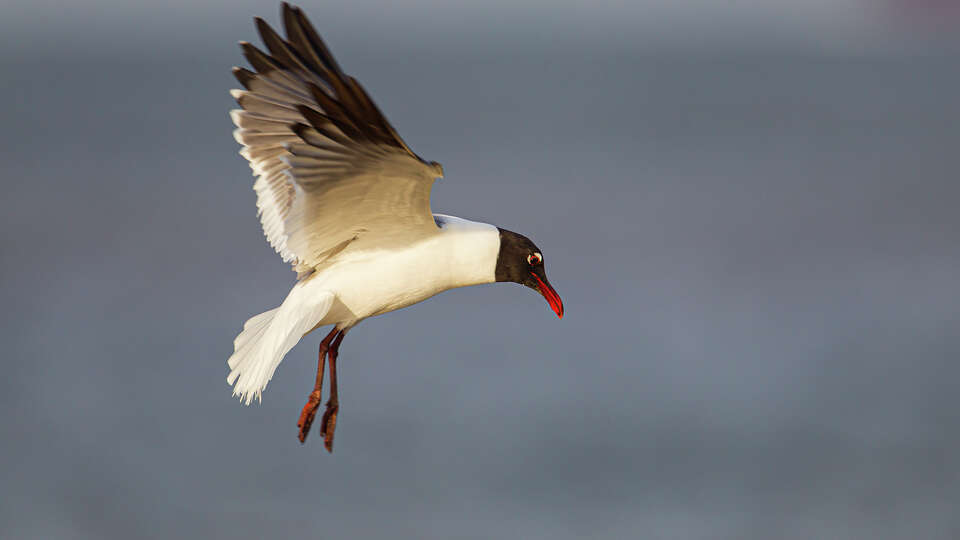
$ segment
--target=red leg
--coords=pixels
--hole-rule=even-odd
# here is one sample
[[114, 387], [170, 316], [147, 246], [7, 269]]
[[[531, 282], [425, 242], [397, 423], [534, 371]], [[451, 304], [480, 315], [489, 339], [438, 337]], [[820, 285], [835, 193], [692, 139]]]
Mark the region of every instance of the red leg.
[[299, 439], [301, 443], [304, 443], [313, 421], [317, 410], [321, 402], [321, 395], [325, 366], [325, 358], [328, 352], [331, 341], [338, 335], [339, 331], [335, 326], [331, 331], [321, 342], [319, 347], [318, 362], [318, 369], [316, 377], [314, 390], [310, 394], [307, 402], [303, 408], [297, 424], [299, 429]]
[[347, 330], [343, 330], [337, 336], [332, 343], [329, 350], [331, 387], [330, 395], [321, 424], [321, 433], [324, 437], [324, 443], [327, 450], [332, 453], [334, 434], [339, 406], [338, 401], [338, 394], [336, 362], [338, 355], [340, 345]]

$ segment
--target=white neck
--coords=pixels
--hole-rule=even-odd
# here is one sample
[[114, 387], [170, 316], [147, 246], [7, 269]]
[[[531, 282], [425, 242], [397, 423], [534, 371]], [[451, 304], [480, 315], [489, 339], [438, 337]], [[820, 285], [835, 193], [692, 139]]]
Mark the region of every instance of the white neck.
[[499, 230], [493, 225], [470, 221], [452, 216], [438, 215], [442, 231], [438, 238], [447, 261], [446, 267], [450, 288], [494, 282], [497, 262], [500, 246]]

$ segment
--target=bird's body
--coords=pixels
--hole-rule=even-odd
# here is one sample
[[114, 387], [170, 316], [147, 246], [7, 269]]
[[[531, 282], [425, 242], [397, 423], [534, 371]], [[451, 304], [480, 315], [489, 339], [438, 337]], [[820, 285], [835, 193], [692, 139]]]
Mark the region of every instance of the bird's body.
[[[499, 247], [499, 232], [496, 227], [449, 216], [437, 216], [442, 224], [437, 232], [420, 239], [405, 249], [373, 249], [345, 251], [337, 260], [301, 279], [292, 289], [280, 307], [255, 317], [238, 338], [235, 353], [228, 361], [231, 371], [228, 381], [234, 385], [234, 391], [248, 402], [260, 395], [282, 358], [302, 336], [319, 327], [333, 324], [343, 329], [351, 328], [364, 319], [413, 305], [448, 289], [494, 282], [496, 254]], [[257, 336], [258, 347], [243, 347], [251, 336]]]
[[334, 325], [321, 344], [316, 386], [300, 417], [300, 440], [304, 441], [320, 401], [325, 358], [330, 358], [331, 396], [321, 427], [330, 450], [338, 407], [335, 363], [340, 343], [348, 331], [364, 319], [412, 305], [449, 289], [499, 281], [517, 282], [539, 291], [562, 318], [563, 304], [545, 277], [541, 251], [526, 237], [488, 224], [430, 213], [430, 189], [443, 170], [438, 163], [424, 161], [409, 149], [356, 80], [344, 74], [300, 9], [282, 4], [286, 41], [260, 19], [255, 19], [270, 55], [246, 43], [240, 44], [256, 72], [235, 68], [234, 73], [246, 89], [232, 91], [242, 109], [230, 112], [237, 129], [234, 134], [258, 179], [254, 185], [266, 239], [297, 272], [298, 281], [280, 306], [250, 318], [233, 344], [228, 381], [246, 404], [259, 397], [286, 353], [305, 335], [322, 326]]
[[422, 301], [449, 289], [494, 282], [496, 254], [499, 247], [499, 234], [495, 226], [442, 215], [442, 224], [438, 231], [411, 244], [406, 249], [392, 250], [369, 250], [349, 256], [308, 280], [322, 280], [323, 287], [336, 292], [339, 300], [319, 325], [342, 323], [351, 326], [362, 319], [400, 309]]

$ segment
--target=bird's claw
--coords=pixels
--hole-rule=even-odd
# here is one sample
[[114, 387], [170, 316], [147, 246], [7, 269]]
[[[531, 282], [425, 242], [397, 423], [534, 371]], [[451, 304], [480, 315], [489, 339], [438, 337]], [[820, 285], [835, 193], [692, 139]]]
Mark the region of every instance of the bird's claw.
[[328, 452], [332, 453], [334, 435], [338, 410], [339, 408], [337, 403], [328, 402], [326, 410], [322, 418], [321, 425], [321, 434], [324, 438], [324, 445]]
[[299, 431], [298, 437], [301, 443], [305, 443], [306, 438], [314, 420], [318, 408], [321, 402], [321, 396], [319, 391], [313, 391], [309, 397], [307, 402], [304, 406], [297, 424]]

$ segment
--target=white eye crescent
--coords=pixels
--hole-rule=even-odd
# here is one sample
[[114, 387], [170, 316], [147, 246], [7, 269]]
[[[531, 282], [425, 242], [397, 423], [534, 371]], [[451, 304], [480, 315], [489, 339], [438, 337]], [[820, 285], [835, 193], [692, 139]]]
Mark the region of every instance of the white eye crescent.
[[534, 266], [539, 265], [542, 261], [542, 255], [538, 252], [528, 255], [527, 260], [529, 265]]

